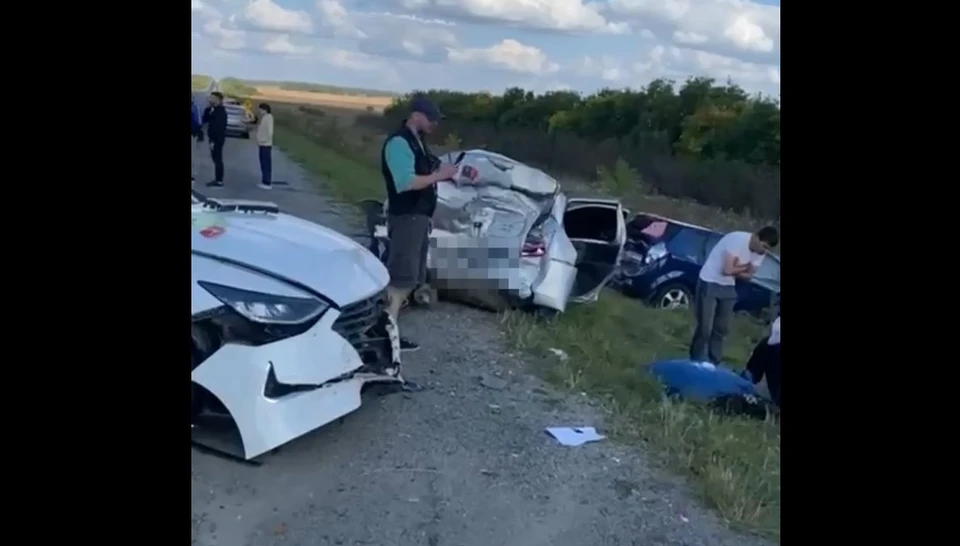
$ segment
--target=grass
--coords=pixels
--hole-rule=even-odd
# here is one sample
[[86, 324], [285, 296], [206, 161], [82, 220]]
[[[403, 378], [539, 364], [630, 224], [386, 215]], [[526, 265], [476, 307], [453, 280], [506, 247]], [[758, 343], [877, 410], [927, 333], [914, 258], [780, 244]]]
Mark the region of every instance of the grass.
[[[690, 312], [656, 310], [607, 290], [596, 303], [573, 307], [557, 318], [543, 322], [519, 311], [502, 314], [500, 322], [506, 337], [514, 346], [543, 357], [536, 372], [562, 389], [590, 394], [608, 414], [608, 432], [625, 442], [645, 444], [670, 468], [688, 477], [691, 486], [705, 502], [734, 527], [779, 539], [780, 501], [779, 471], [780, 467], [779, 427], [773, 423], [716, 415], [699, 406], [665, 400], [657, 383], [640, 366], [658, 359], [684, 355], [693, 330]], [[321, 178], [321, 183], [336, 198], [349, 203], [384, 195], [383, 183], [376, 161], [379, 141], [354, 129], [344, 119], [286, 107], [277, 111], [276, 145]], [[751, 319], [737, 316], [725, 350], [731, 361], [744, 363], [754, 343], [763, 336], [763, 328]], [[551, 348], [563, 350], [569, 357], [562, 361], [550, 352]], [[601, 178], [600, 185], [616, 194], [617, 188]], [[729, 220], [729, 214], [722, 213], [717, 216]]]
[[[689, 483], [704, 501], [732, 525], [770, 537], [779, 537], [780, 496], [779, 475], [780, 462], [779, 431], [777, 424], [718, 415], [696, 405], [673, 402], [663, 397], [659, 385], [641, 366], [654, 360], [685, 355], [692, 332], [692, 318], [688, 311], [666, 311], [653, 309], [608, 290], [593, 304], [572, 307], [556, 319], [544, 322], [518, 311], [505, 314], [500, 323], [513, 345], [543, 357], [540, 375], [557, 386], [573, 392], [586, 392], [599, 402], [609, 416], [608, 431], [627, 442], [649, 444], [669, 467], [691, 478]], [[737, 316], [725, 350], [732, 361], [744, 363], [754, 343], [763, 335], [763, 329], [751, 319]], [[549, 349], [561, 349], [569, 358], [560, 361]]]

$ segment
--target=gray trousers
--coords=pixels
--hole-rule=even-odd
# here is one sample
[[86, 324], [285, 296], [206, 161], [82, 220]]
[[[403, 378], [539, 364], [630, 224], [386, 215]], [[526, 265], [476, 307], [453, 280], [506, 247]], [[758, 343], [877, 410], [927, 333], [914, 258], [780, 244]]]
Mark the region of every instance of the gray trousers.
[[729, 331], [737, 298], [735, 286], [722, 285], [699, 280], [696, 291], [694, 305], [696, 328], [690, 346], [690, 359], [696, 361], [707, 361], [720, 364], [722, 357], [722, 349], [724, 340]]

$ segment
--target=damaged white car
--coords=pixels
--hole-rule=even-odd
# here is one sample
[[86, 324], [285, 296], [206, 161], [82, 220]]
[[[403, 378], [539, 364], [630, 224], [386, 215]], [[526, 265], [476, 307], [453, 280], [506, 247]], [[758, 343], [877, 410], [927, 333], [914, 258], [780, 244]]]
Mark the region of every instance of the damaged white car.
[[[447, 153], [441, 160], [458, 165], [459, 171], [452, 181], [437, 183], [438, 203], [434, 216], [428, 260], [429, 285], [447, 297], [492, 309], [522, 308], [552, 313], [564, 311], [568, 303], [594, 301], [617, 269], [626, 237], [625, 214], [619, 201], [607, 199], [571, 198], [561, 192], [558, 182], [546, 173], [505, 156], [484, 150]], [[372, 252], [384, 259], [389, 250], [387, 214], [381, 201], [364, 201]]]
[[192, 198], [192, 235], [191, 422], [195, 443], [247, 461], [358, 409], [361, 403], [361, 389], [371, 383], [402, 384], [398, 337], [395, 324], [386, 312], [385, 290], [389, 276], [383, 264], [364, 247], [331, 229], [280, 212], [274, 203], [209, 199], [195, 192]]

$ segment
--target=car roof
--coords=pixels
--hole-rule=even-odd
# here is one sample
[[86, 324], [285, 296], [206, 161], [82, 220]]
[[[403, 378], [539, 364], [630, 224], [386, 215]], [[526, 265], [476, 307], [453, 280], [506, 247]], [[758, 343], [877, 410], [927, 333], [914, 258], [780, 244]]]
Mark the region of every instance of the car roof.
[[[722, 235], [720, 231], [702, 226], [689, 223], [651, 213], [641, 212], [635, 214], [641, 214], [653, 219], [668, 222], [668, 223], [686, 228], [702, 231], [713, 234]], [[771, 257], [780, 263], [780, 256], [770, 251], [766, 251], [766, 255]]]
[[681, 221], [671, 218], [662, 216], [657, 214], [640, 211], [635, 214], [638, 215], [643, 215], [649, 218], [670, 223], [676, 225], [708, 232], [717, 233], [721, 233], [713, 229]]

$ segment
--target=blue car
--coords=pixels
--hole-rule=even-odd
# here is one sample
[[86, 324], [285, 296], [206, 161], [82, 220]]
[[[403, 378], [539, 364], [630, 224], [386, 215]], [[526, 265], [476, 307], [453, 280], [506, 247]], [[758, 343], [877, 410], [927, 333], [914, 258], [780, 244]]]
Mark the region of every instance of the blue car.
[[[653, 306], [666, 309], [687, 307], [691, 304], [698, 280], [700, 269], [710, 251], [724, 234], [707, 228], [643, 213], [636, 215], [627, 225], [627, 238], [621, 264], [613, 285], [629, 296], [641, 299]], [[767, 309], [779, 307], [780, 294], [780, 257], [769, 253], [750, 282], [737, 280], [738, 300], [734, 309], [759, 316]]]

